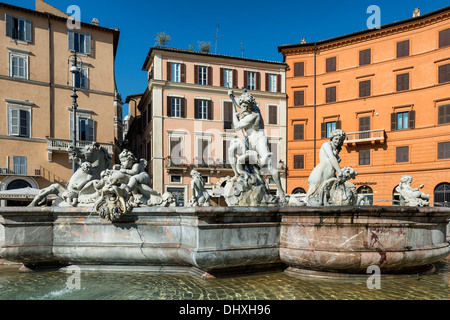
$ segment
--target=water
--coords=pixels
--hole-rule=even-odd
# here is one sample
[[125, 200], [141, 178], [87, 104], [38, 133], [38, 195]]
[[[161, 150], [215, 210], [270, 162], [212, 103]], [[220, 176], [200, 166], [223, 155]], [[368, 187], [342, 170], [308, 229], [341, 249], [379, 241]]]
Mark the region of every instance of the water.
[[187, 274], [123, 273], [93, 272], [81, 272], [79, 289], [67, 289], [68, 278], [73, 274], [60, 271], [43, 271], [31, 273], [18, 273], [18, 266], [0, 265], [0, 300], [7, 300], [406, 300], [450, 300], [450, 256], [435, 264], [436, 270], [430, 274], [411, 278], [381, 279], [381, 289], [368, 289], [366, 280], [331, 280], [307, 278], [289, 275], [283, 272], [278, 272], [209, 280], [203, 280]]

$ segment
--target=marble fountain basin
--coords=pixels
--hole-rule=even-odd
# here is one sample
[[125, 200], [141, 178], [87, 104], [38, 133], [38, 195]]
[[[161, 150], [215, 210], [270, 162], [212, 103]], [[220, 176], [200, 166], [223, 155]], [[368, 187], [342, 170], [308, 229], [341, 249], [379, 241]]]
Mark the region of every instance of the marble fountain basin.
[[414, 273], [431, 267], [433, 263], [445, 258], [450, 252], [449, 244], [446, 240], [446, 229], [450, 216], [450, 208], [422, 207], [400, 207], [362, 206], [356, 207], [159, 207], [137, 208], [114, 223], [101, 219], [96, 212], [89, 208], [70, 208], [8, 207], [0, 208], [0, 257], [11, 261], [20, 262], [31, 269], [44, 266], [62, 267], [73, 264], [92, 268], [96, 270], [145, 270], [159, 272], [187, 272], [205, 278], [213, 278], [217, 276], [253, 272], [275, 268], [297, 273], [327, 272], [333, 275], [346, 274], [365, 274], [369, 266], [378, 265], [383, 273]]

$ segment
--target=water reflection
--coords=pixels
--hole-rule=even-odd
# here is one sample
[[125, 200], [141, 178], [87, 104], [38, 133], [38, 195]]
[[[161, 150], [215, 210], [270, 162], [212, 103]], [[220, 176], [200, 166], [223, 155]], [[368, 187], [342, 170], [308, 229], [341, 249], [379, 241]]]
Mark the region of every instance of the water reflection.
[[279, 300], [351, 300], [386, 299], [390, 300], [405, 299], [421, 299], [448, 300], [450, 296], [449, 278], [450, 274], [450, 256], [447, 259], [435, 264], [436, 268], [434, 273], [413, 278], [393, 279], [382, 279], [380, 290], [372, 290], [368, 289], [365, 281], [335, 280], [316, 279], [295, 277], [281, 272], [218, 279], [205, 281], [189, 275], [181, 274], [123, 273], [109, 273], [81, 272], [80, 289], [67, 289], [66, 285], [69, 274], [58, 271], [46, 271], [31, 273], [17, 273], [18, 266], [0, 266], [0, 299], [5, 300], [121, 300], [127, 299], [138, 300], [220, 300], [224, 299], [231, 300], [237, 299], [241, 300], [264, 299]]

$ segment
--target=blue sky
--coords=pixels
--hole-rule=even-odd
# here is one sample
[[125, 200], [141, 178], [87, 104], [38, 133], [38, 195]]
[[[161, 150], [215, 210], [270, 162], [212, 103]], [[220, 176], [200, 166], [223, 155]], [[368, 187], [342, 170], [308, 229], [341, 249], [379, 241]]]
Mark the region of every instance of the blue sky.
[[[309, 43], [367, 29], [367, 20], [371, 15], [365, 12], [370, 5], [376, 5], [380, 8], [382, 25], [410, 18], [414, 8], [420, 8], [422, 14], [442, 8], [450, 5], [449, 0], [433, 0], [347, 1], [299, 1], [284, 0], [280, 2], [263, 0], [255, 1], [178, 0], [174, 1], [132, 0], [47, 0], [47, 2], [64, 12], [71, 5], [78, 5], [81, 10], [81, 21], [90, 23], [95, 16], [99, 20], [101, 26], [119, 29], [121, 33], [116, 61], [116, 76], [118, 89], [124, 101], [127, 95], [144, 92], [146, 85], [146, 73], [141, 69], [150, 47], [155, 45], [155, 37], [158, 32], [165, 32], [172, 38], [169, 47], [187, 49], [191, 44], [198, 50], [198, 41], [211, 42], [211, 52], [225, 55], [242, 56], [242, 45], [244, 57], [274, 61], [282, 61], [282, 56], [278, 51], [278, 46], [285, 44], [296, 44], [304, 37]], [[3, 2], [35, 10], [35, 0], [0, 0]], [[215, 46], [216, 40], [217, 25], [219, 25], [217, 47]]]

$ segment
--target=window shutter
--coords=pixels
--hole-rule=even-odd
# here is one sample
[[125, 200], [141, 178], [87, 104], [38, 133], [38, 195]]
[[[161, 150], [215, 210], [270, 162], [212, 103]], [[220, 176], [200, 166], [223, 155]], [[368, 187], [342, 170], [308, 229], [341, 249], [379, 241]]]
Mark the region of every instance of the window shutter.
[[224, 82], [224, 69], [222, 68], [220, 68], [220, 86], [223, 87], [225, 83]]
[[180, 78], [180, 82], [181, 82], [185, 83], [186, 81], [186, 66], [183, 62], [180, 66], [180, 71], [181, 75]]
[[171, 76], [171, 62], [167, 62], [167, 81], [172, 81]]
[[230, 102], [224, 102], [224, 121], [231, 122], [233, 121], [232, 116], [232, 103]]
[[181, 116], [182, 118], [186, 118], [186, 99], [184, 98], [179, 99], [181, 100]]
[[207, 80], [208, 85], [211, 86], [213, 85], [213, 69], [210, 65], [207, 70], [208, 73], [207, 74], [208, 79]]
[[6, 36], [12, 38], [13, 36], [13, 29], [12, 16], [7, 14], [5, 14], [6, 26]]
[[324, 122], [322, 123], [321, 124], [321, 136], [322, 140], [324, 138], [326, 138], [326, 123]]
[[294, 63], [294, 77], [300, 76], [304, 76], [304, 62], [297, 62], [299, 63]]
[[25, 137], [29, 137], [29, 112], [25, 110], [19, 110], [19, 135]]
[[409, 73], [404, 73], [406, 74], [400, 74], [396, 76], [397, 82], [397, 91], [409, 90]]
[[270, 89], [270, 77], [268, 73], [266, 73], [265, 76], [265, 91], [269, 91]]
[[408, 119], [409, 123], [408, 124], [408, 128], [413, 129], [415, 128], [415, 110], [412, 110], [408, 112]]
[[10, 135], [19, 135], [19, 120], [20, 122], [19, 114], [19, 110], [17, 109], [10, 109]]
[[304, 140], [304, 124], [297, 124], [295, 125], [294, 126], [294, 140]]
[[75, 49], [75, 48], [74, 31], [70, 29], [69, 31], [68, 29], [68, 47], [69, 51], [74, 51]]
[[296, 106], [300, 106], [304, 105], [304, 91], [295, 91], [294, 94], [294, 105]]
[[341, 129], [341, 120], [337, 120], [339, 121], [336, 121], [336, 129]]
[[194, 115], [195, 119], [198, 119], [199, 117], [198, 110], [199, 112], [199, 101], [198, 99], [194, 99]]
[[404, 56], [409, 56], [409, 40], [407, 40], [403, 41], [397, 42], [397, 58], [406, 57]]
[[438, 82], [440, 83], [444, 83], [450, 81], [450, 64], [446, 64], [446, 65], [439, 66], [438, 70], [439, 76]]
[[336, 87], [328, 87], [330, 88], [326, 88], [326, 102], [335, 102], [336, 100]]
[[269, 105], [269, 124], [277, 124], [277, 106], [273, 105]]
[[248, 88], [248, 72], [246, 71], [244, 71], [244, 88]]
[[207, 105], [208, 118], [209, 120], [213, 120], [214, 112], [213, 107], [214, 109], [214, 105], [212, 100], [208, 100]]
[[449, 29], [443, 30], [439, 32], [439, 48], [441, 48], [450, 45], [450, 27]]
[[256, 90], [259, 90], [257, 91], [261, 90], [261, 76], [260, 72], [256, 72]]
[[304, 167], [304, 155], [294, 155], [294, 169], [303, 169]]
[[360, 66], [370, 64], [371, 62], [371, 49], [367, 49], [365, 50], [361, 50], [359, 55], [360, 65]]
[[233, 69], [233, 80], [232, 80], [233, 82], [232, 87], [238, 87], [238, 74], [237, 70]]
[[281, 92], [281, 75], [277, 75], [277, 92]]
[[336, 57], [326, 58], [326, 72], [332, 72], [336, 71]]
[[32, 41], [32, 24], [31, 20], [26, 19], [25, 22], [26, 26], [25, 29], [26, 33], [25, 38], [26, 36], [25, 41], [30, 42]]
[[91, 35], [89, 34], [85, 34], [85, 53], [89, 55], [91, 54]]
[[172, 101], [171, 97], [168, 96], [167, 99], [167, 116], [170, 117], [172, 116]]
[[95, 127], [95, 123], [93, 119], [88, 119], [88, 126], [87, 130], [88, 134], [87, 140], [90, 141], [95, 141], [94, 138]]
[[70, 116], [70, 140], [73, 141], [73, 133], [74, 129], [73, 128], [73, 113], [71, 113]]
[[194, 67], [194, 82], [195, 84], [199, 84], [199, 68], [196, 64]]
[[396, 122], [397, 117], [396, 113], [391, 113], [391, 131], [395, 131], [396, 130], [397, 122], [397, 120]]

